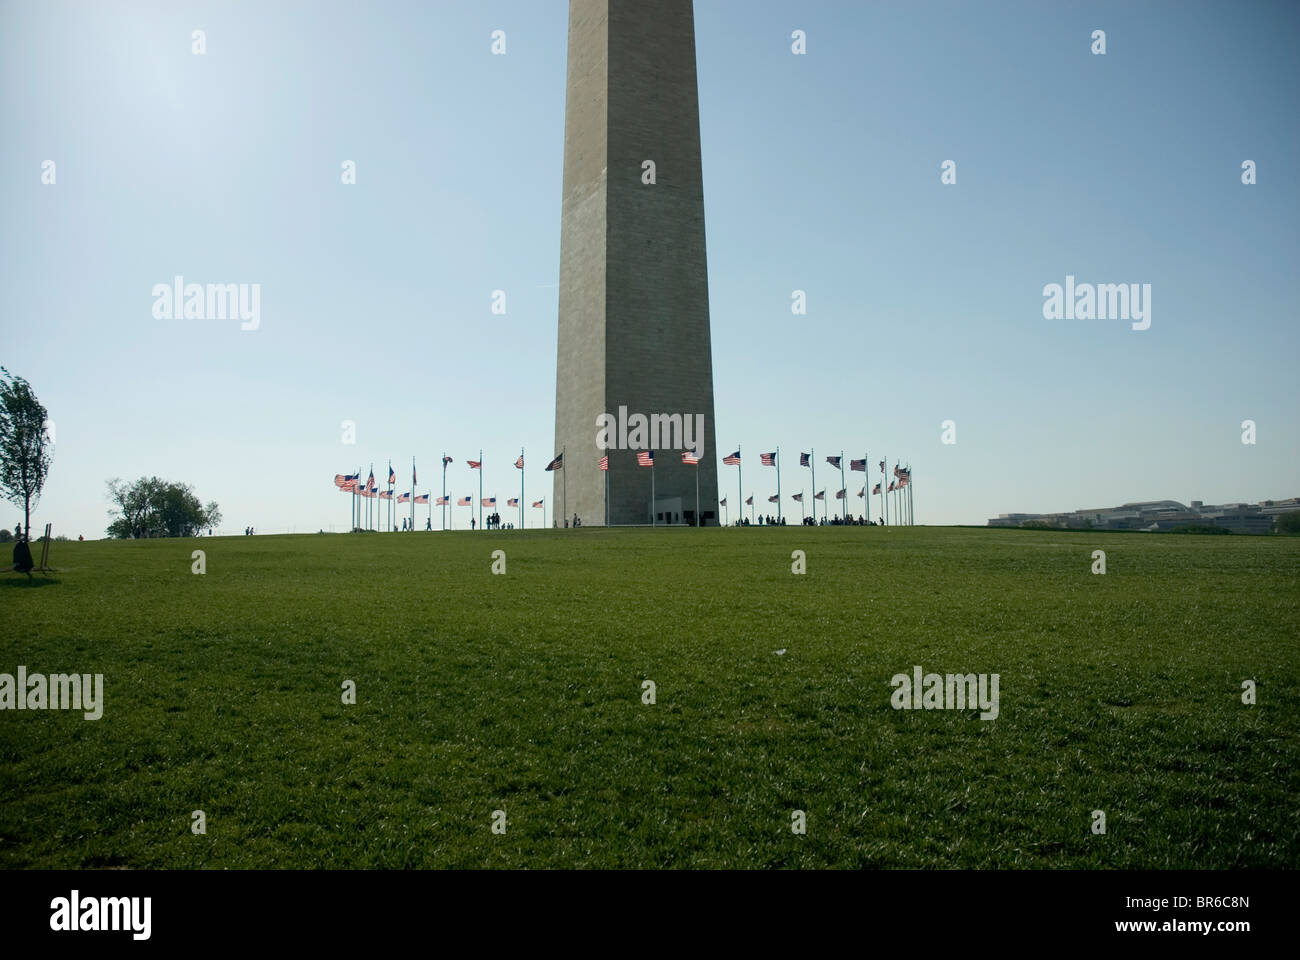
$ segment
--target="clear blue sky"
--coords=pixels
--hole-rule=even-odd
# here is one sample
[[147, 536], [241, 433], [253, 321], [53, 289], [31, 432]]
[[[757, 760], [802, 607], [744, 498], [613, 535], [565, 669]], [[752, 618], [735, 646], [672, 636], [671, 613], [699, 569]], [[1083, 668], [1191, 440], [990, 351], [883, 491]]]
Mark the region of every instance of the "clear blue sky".
[[[1297, 414], [1300, 8], [1290, 3], [831, 3], [697, 0], [696, 16], [718, 444], [745, 451], [745, 490], [763, 504], [776, 479], [756, 456], [780, 444], [785, 493], [810, 488], [800, 449], [912, 462], [918, 523], [980, 523], [1001, 512], [1071, 509], [1145, 499], [1259, 500], [1300, 494]], [[504, 499], [519, 490], [514, 458], [527, 447], [527, 499], [551, 493], [544, 466], [552, 451], [567, 12], [561, 0], [469, 3], [3, 3], [0, 16], [0, 363], [31, 381], [57, 427], [53, 467], [36, 521], [96, 538], [108, 523], [105, 480], [153, 474], [187, 482], [222, 506], [227, 531], [344, 528], [349, 505], [330, 483], [334, 473], [393, 460], [403, 476], [413, 454], [436, 493], [441, 452], [453, 454], [449, 494], [478, 493], [464, 460], [485, 451], [485, 493]], [[1044, 320], [1042, 288], [1070, 274], [1086, 282], [1152, 284], [1152, 328], [1135, 333], [1126, 321]], [[193, 283], [261, 283], [261, 328], [246, 333], [232, 320], [154, 320], [152, 288], [180, 274]], [[735, 501], [735, 468], [720, 467], [721, 490]], [[792, 290], [807, 291], [807, 317], [791, 315]], [[507, 315], [490, 314], [492, 290], [507, 291]], [[1106, 30], [1107, 55], [1090, 54], [1092, 30]], [[1256, 420], [1258, 444], [1242, 445], [1240, 422]], [[1258, 185], [1241, 185], [1241, 162], [1256, 161]], [[791, 54], [792, 30], [807, 31], [807, 55]], [[957, 162], [957, 185], [940, 184], [941, 162]], [[357, 445], [341, 444], [341, 420], [356, 421]], [[357, 185], [340, 184], [342, 161], [356, 161]], [[206, 30], [206, 54], [191, 54], [191, 30]], [[957, 422], [957, 444], [940, 443], [943, 420]], [[490, 52], [494, 29], [506, 31], [507, 55]], [[56, 161], [56, 185], [41, 184], [43, 161]]]

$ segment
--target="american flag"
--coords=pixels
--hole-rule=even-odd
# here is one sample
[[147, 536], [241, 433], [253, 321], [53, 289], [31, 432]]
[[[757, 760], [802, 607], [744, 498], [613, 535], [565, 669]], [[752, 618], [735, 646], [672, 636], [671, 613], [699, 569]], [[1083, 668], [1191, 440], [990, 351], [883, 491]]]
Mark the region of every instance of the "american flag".
[[598, 465], [600, 470], [605, 471], [609, 471], [609, 458], [607, 454], [600, 458]]
[[753, 495], [750, 496], [750, 497], [746, 499], [745, 504], [748, 505], [753, 505], [754, 501], [753, 499]]
[[773, 495], [768, 498], [768, 503], [777, 503], [779, 499], [778, 495]]
[[444, 466], [453, 462], [453, 458], [449, 456], [443, 455], [442, 462]]
[[532, 503], [533, 508], [542, 508], [543, 506], [544, 500], [539, 500]]
[[368, 498], [373, 499], [377, 496], [375, 490], [367, 488], [363, 488], [360, 492], [362, 496]]
[[466, 460], [471, 470], [472, 469], [481, 469], [481, 461]]
[[881, 493], [881, 484], [878, 482], [873, 488], [872, 495], [877, 495]]
[[727, 504], [727, 500], [725, 497], [720, 500], [720, 506], [721, 506], [725, 507]]
[[518, 498], [511, 498], [507, 500], [507, 507], [517, 508], [519, 506], [519, 502]]
[[723, 463], [729, 465], [740, 465], [740, 452], [738, 449], [736, 452], [723, 458]]
[[373, 470], [370, 473], [366, 486], [367, 490], [372, 492], [378, 489], [375, 480]]
[[334, 484], [342, 490], [349, 491], [355, 489], [360, 475], [335, 475]]
[[410, 501], [411, 497], [410, 493], [406, 492], [398, 494], [397, 501], [399, 503], [405, 503]]
[[413, 486], [418, 484], [415, 463], [413, 459], [412, 470], [412, 482]]
[[853, 471], [866, 472], [866, 458], [861, 459], [850, 460], [850, 470]]
[[466, 496], [461, 498], [457, 501], [457, 505], [462, 506], [472, 506], [472, 501], [470, 496]]
[[430, 494], [425, 494], [423, 495], [418, 495], [415, 499], [415, 504], [428, 504], [430, 500]]
[[524, 469], [524, 457], [522, 453], [515, 463], [515, 467], [519, 469]]
[[846, 493], [846, 489], [840, 489], [836, 494], [836, 499], [845, 499]]
[[391, 486], [395, 484], [396, 480], [395, 472], [393, 470], [390, 463], [388, 484]]
[[810, 458], [811, 454], [807, 453], [800, 453], [800, 466], [810, 466]]
[[385, 490], [379, 492], [378, 496], [380, 499], [391, 500], [393, 499], [393, 495], [392, 491]]
[[825, 459], [832, 467], [837, 469], [840, 468], [841, 456], [829, 456]]
[[450, 498], [446, 496], [439, 496], [436, 501], [436, 505], [442, 506], [449, 505], [450, 501]]
[[552, 460], [545, 469], [548, 471], [553, 471], [562, 467], [563, 452]]
[[825, 489], [823, 491], [816, 493], [814, 499], [819, 500], [825, 500]]
[[910, 474], [904, 472], [898, 480], [898, 487], [901, 488], [908, 486], [910, 483]]
[[496, 497], [486, 497], [482, 499], [482, 506], [486, 507], [490, 507], [496, 504]]
[[682, 454], [682, 463], [688, 465], [698, 465], [700, 461], [700, 457], [696, 454], [690, 451], [684, 451]]
[[895, 482], [891, 481], [888, 488], [886, 492], [894, 492], [897, 488]]
[[879, 467], [881, 474], [885, 473], [886, 469], [886, 462], [883, 460], [879, 462]]
[[772, 452], [760, 454], [760, 459], [761, 465], [770, 466], [775, 466], [776, 451]]
[[653, 467], [654, 463], [654, 451], [639, 451], [637, 454], [638, 465], [644, 467]]
[[792, 499], [796, 502], [803, 502], [803, 494], [802, 492], [798, 494], [792, 495]]
[[859, 498], [863, 498], [865, 495], [865, 487], [859, 491], [857, 495]]

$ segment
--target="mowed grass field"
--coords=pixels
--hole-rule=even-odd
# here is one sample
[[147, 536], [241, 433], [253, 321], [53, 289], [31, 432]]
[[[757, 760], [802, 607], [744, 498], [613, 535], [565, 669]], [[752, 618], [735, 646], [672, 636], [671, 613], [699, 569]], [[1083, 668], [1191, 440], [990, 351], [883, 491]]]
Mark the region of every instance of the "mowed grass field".
[[[8, 868], [858, 868], [1176, 868], [1295, 867], [1300, 846], [1300, 539], [1070, 533], [971, 529], [783, 528], [273, 536], [53, 545], [51, 582], [0, 575], [0, 671], [103, 673], [103, 719], [62, 711], [0, 712], [0, 866]], [[1000, 716], [983, 722], [975, 711], [892, 710], [890, 678], [919, 664], [927, 672], [1000, 674]], [[206, 550], [207, 574], [192, 574], [191, 550]], [[807, 575], [791, 574], [792, 550], [806, 551]], [[1244, 679], [1257, 681], [1257, 705], [1241, 703]], [[1091, 574], [1093, 549], [1106, 551], [1107, 574]], [[506, 575], [490, 573], [494, 549], [506, 551]], [[193, 810], [205, 811], [207, 834], [190, 832]], [[793, 810], [806, 811], [807, 834], [791, 832]], [[357, 704], [342, 703], [343, 681], [356, 681]], [[1106, 834], [1092, 833], [1092, 810], [1106, 812]], [[494, 810], [506, 811], [506, 833], [492, 833]], [[656, 704], [641, 702], [645, 679], [656, 683]]]

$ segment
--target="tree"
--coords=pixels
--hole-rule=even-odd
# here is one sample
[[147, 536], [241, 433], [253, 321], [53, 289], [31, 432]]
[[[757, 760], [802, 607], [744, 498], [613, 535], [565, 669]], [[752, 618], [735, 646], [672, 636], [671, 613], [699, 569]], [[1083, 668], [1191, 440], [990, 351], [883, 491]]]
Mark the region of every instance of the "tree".
[[1295, 535], [1300, 534], [1300, 511], [1289, 511], [1279, 515], [1275, 518], [1275, 528], [1279, 533], [1289, 535]]
[[217, 504], [211, 501], [204, 508], [189, 485], [164, 481], [156, 477], [142, 478], [134, 483], [127, 483], [119, 479], [108, 480], [109, 497], [113, 507], [109, 514], [113, 518], [106, 531], [108, 536], [116, 538], [138, 538], [195, 536], [200, 530], [219, 524], [221, 517]]
[[30, 540], [31, 510], [34, 501], [38, 502], [51, 463], [46, 408], [39, 402], [26, 379], [13, 376], [0, 365], [0, 490], [8, 500], [24, 508], [24, 529]]

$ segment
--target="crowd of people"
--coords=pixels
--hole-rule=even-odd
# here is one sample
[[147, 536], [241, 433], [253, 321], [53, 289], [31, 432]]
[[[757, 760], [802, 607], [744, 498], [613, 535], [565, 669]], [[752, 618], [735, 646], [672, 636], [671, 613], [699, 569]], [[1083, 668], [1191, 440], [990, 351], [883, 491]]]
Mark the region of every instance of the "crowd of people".
[[[815, 525], [819, 526], [854, 525], [873, 525], [884, 526], [883, 520], [879, 519], [871, 521], [860, 515], [855, 518], [851, 516], [844, 518], [833, 516], [828, 519], [824, 517], [816, 520], [806, 515], [801, 522], [806, 526]], [[758, 526], [786, 525], [785, 517], [776, 518], [770, 515], [763, 516], [759, 515], [757, 522]], [[753, 525], [748, 518], [744, 518], [736, 525], [745, 526]]]
[[835, 515], [828, 520], [825, 516], [815, 521], [810, 517], [804, 517], [804, 525], [832, 526], [839, 525], [871, 525], [884, 526], [883, 520], [879, 518], [871, 522], [860, 515], [856, 518], [849, 516], [845, 519]]

